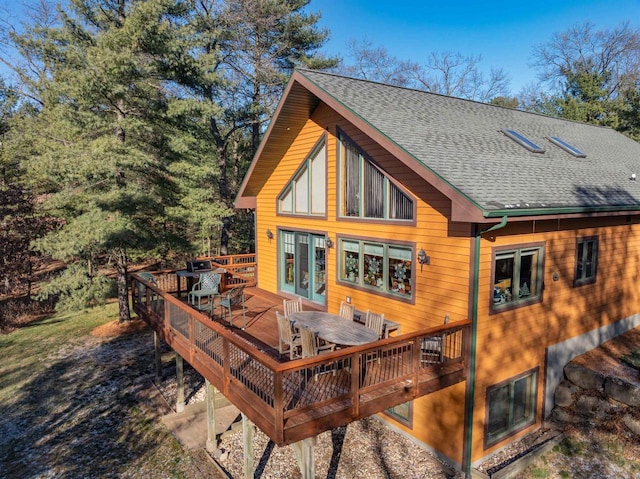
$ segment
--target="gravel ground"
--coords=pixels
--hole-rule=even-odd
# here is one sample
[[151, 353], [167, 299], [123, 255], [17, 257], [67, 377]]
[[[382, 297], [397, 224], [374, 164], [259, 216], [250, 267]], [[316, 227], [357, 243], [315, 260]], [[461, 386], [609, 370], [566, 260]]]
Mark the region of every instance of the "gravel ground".
[[[220, 444], [223, 453], [219, 461], [228, 474], [222, 475], [204, 451], [185, 451], [161, 422], [161, 416], [170, 412], [168, 405], [175, 405], [175, 380], [173, 355], [167, 350], [164, 356], [166, 379], [156, 385], [151, 331], [147, 327], [129, 334], [79, 337], [61, 346], [56, 353], [41, 359], [48, 365], [46, 373], [37, 376], [12, 400], [0, 405], [0, 478], [133, 478], [238, 479], [242, 477], [242, 433], [225, 434]], [[318, 436], [315, 452], [316, 478], [462, 478], [463, 474], [451, 470], [436, 457], [385, 426], [377, 419], [369, 418]], [[538, 470], [522, 477], [627, 477], [638, 478], [638, 441], [632, 436], [622, 443], [619, 435], [601, 436], [592, 431], [575, 432], [568, 446], [538, 461]], [[254, 439], [256, 476], [264, 479], [301, 478], [292, 447], [276, 447], [258, 430]], [[203, 378], [185, 363], [186, 400], [188, 404], [204, 400]], [[523, 440], [504, 451], [501, 459], [521, 453], [528, 443]], [[624, 476], [610, 476], [615, 471]]]

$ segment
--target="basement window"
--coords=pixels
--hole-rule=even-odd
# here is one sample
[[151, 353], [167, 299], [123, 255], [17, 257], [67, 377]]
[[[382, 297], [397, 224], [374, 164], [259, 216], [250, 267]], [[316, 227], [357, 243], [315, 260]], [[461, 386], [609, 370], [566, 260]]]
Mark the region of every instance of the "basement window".
[[518, 132], [514, 130], [507, 129], [505, 130], [501, 130], [501, 132], [528, 150], [535, 153], [544, 153], [545, 151], [544, 149]]
[[488, 447], [513, 434], [529, 426], [535, 422], [538, 367], [522, 374], [487, 388], [486, 405], [487, 403], [485, 430], [485, 447]]
[[552, 143], [574, 156], [578, 158], [585, 158], [587, 155], [575, 147], [563, 140], [558, 137], [548, 137], [547, 139]]

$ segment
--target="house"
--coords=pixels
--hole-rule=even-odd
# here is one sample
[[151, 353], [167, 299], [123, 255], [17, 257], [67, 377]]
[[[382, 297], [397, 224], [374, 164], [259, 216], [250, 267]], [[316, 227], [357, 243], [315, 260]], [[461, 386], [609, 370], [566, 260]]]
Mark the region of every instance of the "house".
[[363, 310], [372, 309], [401, 324], [403, 333], [465, 319], [473, 321], [466, 380], [389, 410], [382, 418], [465, 471], [540, 425], [552, 409], [554, 389], [562, 377], [562, 367], [573, 357], [640, 324], [640, 290], [637, 286], [640, 258], [640, 145], [613, 130], [491, 105], [309, 70], [295, 71], [237, 195], [236, 208], [255, 208], [256, 252], [260, 266], [257, 280], [260, 289], [301, 298], [317, 307], [335, 313], [344, 300]]

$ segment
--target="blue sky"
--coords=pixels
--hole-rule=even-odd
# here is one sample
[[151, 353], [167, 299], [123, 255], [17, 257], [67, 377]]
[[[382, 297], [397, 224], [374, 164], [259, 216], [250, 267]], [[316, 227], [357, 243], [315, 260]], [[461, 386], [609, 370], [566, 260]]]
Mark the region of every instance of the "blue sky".
[[[308, 10], [322, 13], [320, 25], [330, 30], [330, 39], [322, 51], [346, 57], [346, 43], [351, 39], [368, 39], [375, 46], [385, 47], [390, 54], [401, 59], [408, 59], [424, 64], [430, 52], [454, 51], [467, 55], [482, 55], [480, 66], [486, 73], [493, 67], [505, 69], [511, 79], [511, 93], [516, 94], [525, 86], [536, 80], [536, 72], [530, 65], [533, 45], [546, 42], [554, 32], [564, 31], [570, 26], [589, 21], [598, 29], [613, 28], [628, 20], [632, 26], [640, 27], [640, 0], [500, 0], [494, 1], [468, 0], [311, 0]], [[25, 4], [34, 0], [8, 0], [8, 4], [0, 6], [0, 14], [15, 22], [19, 18]]]
[[450, 51], [482, 56], [481, 69], [487, 72], [493, 67], [505, 69], [511, 79], [511, 94], [517, 94], [521, 88], [536, 80], [536, 72], [530, 65], [533, 45], [546, 42], [554, 32], [561, 32], [573, 25], [589, 21], [599, 30], [613, 28], [625, 21], [636, 27], [640, 26], [640, 0], [541, 0], [482, 1], [464, 0], [311, 0], [308, 10], [322, 13], [320, 25], [329, 29], [331, 36], [323, 51], [345, 57], [347, 40], [367, 38], [375, 46], [385, 47], [390, 55], [424, 64], [430, 52]]

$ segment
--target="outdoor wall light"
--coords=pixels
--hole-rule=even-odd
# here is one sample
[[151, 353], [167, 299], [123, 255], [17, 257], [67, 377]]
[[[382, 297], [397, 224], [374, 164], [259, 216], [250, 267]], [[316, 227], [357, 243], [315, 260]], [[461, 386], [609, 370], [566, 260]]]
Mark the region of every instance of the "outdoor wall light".
[[417, 259], [421, 266], [421, 272], [422, 270], [422, 266], [425, 264], [430, 264], [430, 258], [422, 248], [421, 248], [418, 253], [417, 255]]
[[325, 244], [327, 248], [333, 248], [334, 244], [330, 237], [326, 236], [325, 239]]
[[269, 240], [273, 239], [274, 235], [270, 229], [267, 229], [266, 231], [266, 235]]

